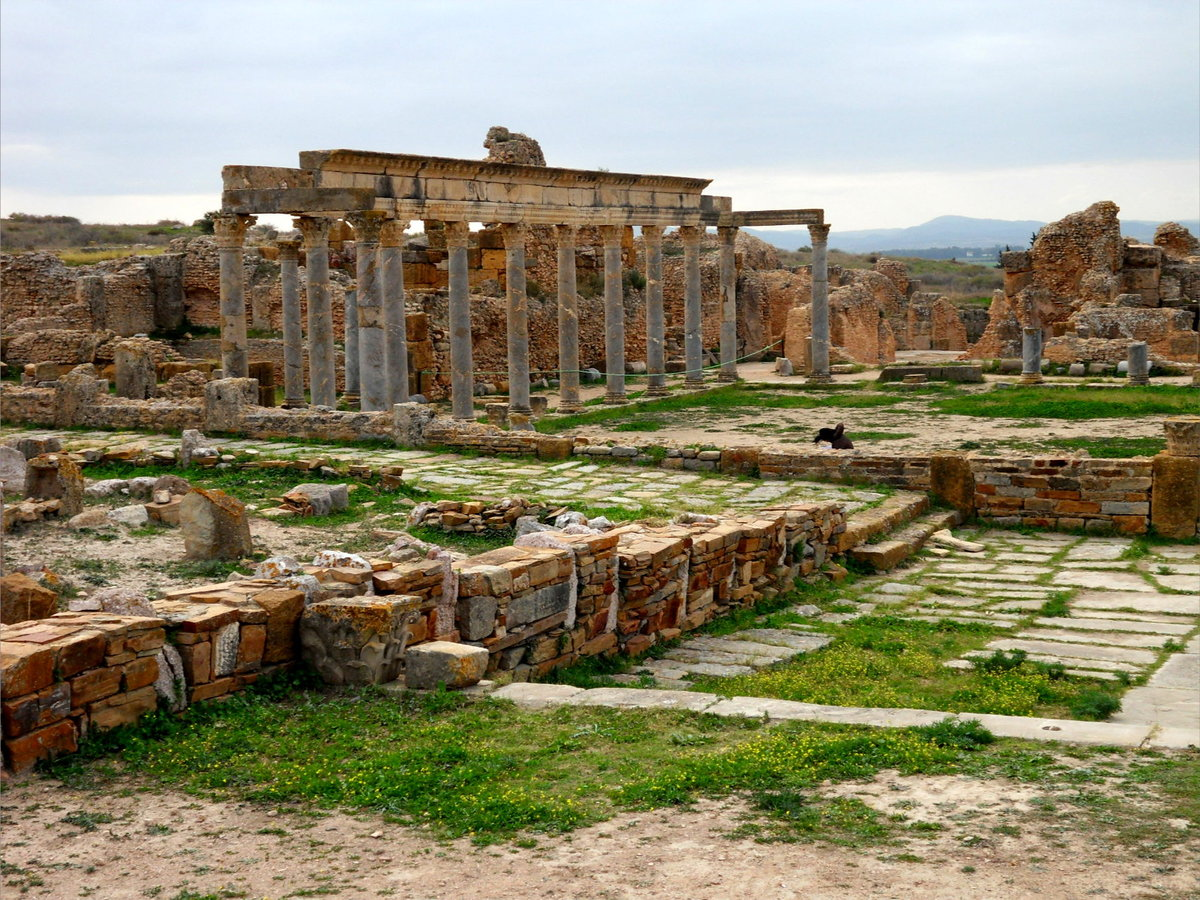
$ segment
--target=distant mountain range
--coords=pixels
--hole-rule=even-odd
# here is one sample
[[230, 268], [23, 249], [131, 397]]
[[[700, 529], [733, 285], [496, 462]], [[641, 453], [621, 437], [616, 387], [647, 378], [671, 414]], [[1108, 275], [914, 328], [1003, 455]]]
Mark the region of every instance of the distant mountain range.
[[[1029, 247], [1031, 235], [1047, 223], [1034, 220], [1000, 220], [949, 215], [937, 217], [915, 227], [838, 231], [835, 226], [830, 235], [830, 247], [848, 252], [859, 253], [901, 250], [928, 250], [936, 248], [957, 248], [990, 251], [1008, 246], [1015, 250]], [[745, 228], [746, 232], [782, 249], [794, 250], [811, 244], [807, 229], [761, 229]], [[1160, 222], [1137, 220], [1121, 220], [1121, 234], [1149, 242]], [[1200, 234], [1200, 220], [1182, 220], [1182, 224], [1195, 234]]]

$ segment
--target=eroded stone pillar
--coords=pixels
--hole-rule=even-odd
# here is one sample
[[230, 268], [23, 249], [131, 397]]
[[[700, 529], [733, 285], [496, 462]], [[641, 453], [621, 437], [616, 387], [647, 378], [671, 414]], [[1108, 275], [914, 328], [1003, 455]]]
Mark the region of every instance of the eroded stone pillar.
[[1127, 384], [1131, 386], [1136, 385], [1146, 385], [1150, 383], [1149, 374], [1150, 362], [1147, 342], [1133, 342], [1128, 346], [1127, 369]]
[[283, 407], [296, 408], [305, 406], [303, 363], [303, 337], [299, 296], [298, 258], [300, 240], [282, 239], [276, 241], [281, 271], [282, 319], [284, 342], [284, 394]]
[[624, 226], [605, 225], [600, 227], [603, 242], [604, 262], [604, 315], [605, 331], [606, 403], [626, 403], [625, 378], [625, 341], [621, 246]]
[[388, 405], [409, 401], [409, 391], [407, 341], [405, 311], [405, 293], [403, 269], [403, 241], [408, 222], [391, 219], [384, 222], [380, 239], [380, 264], [382, 279], [383, 311], [385, 326], [385, 356]]
[[526, 291], [525, 252], [526, 226], [519, 224], [502, 224], [502, 232], [506, 254], [507, 310], [507, 334], [509, 401], [509, 412], [527, 415], [531, 412], [530, 401], [530, 375], [528, 321], [528, 299]]
[[576, 278], [576, 227], [572, 225], [558, 225], [556, 229], [558, 241], [557, 253], [558, 271], [558, 333], [560, 396], [559, 412], [564, 413], [576, 412], [582, 408], [579, 393], [580, 368], [578, 330], [578, 302]]
[[720, 274], [721, 307], [722, 313], [720, 335], [720, 347], [721, 367], [718, 380], [724, 382], [732, 382], [737, 380], [737, 323], [735, 242], [738, 227], [720, 226], [718, 231], [720, 254], [719, 260]]
[[382, 283], [379, 262], [380, 237], [386, 214], [378, 209], [350, 213], [345, 220], [354, 228], [356, 243], [356, 266], [358, 297], [360, 407], [361, 411], [380, 411], [390, 408], [390, 394], [387, 376], [386, 343]]
[[685, 386], [695, 387], [703, 384], [702, 301], [699, 252], [701, 240], [706, 230], [700, 226], [680, 226], [679, 231], [684, 249], [685, 286], [684, 315]]
[[451, 390], [452, 414], [457, 420], [474, 421], [473, 392], [474, 386], [472, 336], [469, 294], [468, 253], [469, 226], [467, 222], [446, 222], [444, 232], [448, 251], [449, 285], [449, 329], [451, 361]]
[[344, 386], [343, 397], [348, 405], [352, 407], [357, 406], [360, 400], [360, 354], [358, 302], [356, 289], [348, 289], [344, 295]]
[[646, 396], [661, 396], [667, 393], [665, 370], [665, 321], [663, 299], [662, 226], [642, 226], [642, 235], [646, 258], [646, 311], [648, 384]]
[[1022, 374], [1020, 379], [1022, 384], [1038, 384], [1044, 381], [1041, 371], [1042, 347], [1042, 329], [1038, 327], [1027, 327], [1022, 329]]
[[810, 368], [807, 381], [817, 383], [827, 383], [832, 381], [830, 370], [830, 323], [828, 289], [827, 245], [830, 225], [808, 225], [812, 249], [812, 278]]
[[241, 214], [221, 213], [213, 217], [214, 232], [219, 250], [219, 278], [222, 368], [225, 377], [246, 377], [248, 373], [247, 329], [243, 262], [243, 243], [246, 229], [256, 221], [255, 217]]
[[336, 406], [336, 361], [331, 303], [329, 288], [328, 241], [331, 219], [305, 216], [294, 218], [295, 227], [303, 234], [306, 263], [307, 332], [308, 336], [310, 401], [313, 405], [331, 407]]

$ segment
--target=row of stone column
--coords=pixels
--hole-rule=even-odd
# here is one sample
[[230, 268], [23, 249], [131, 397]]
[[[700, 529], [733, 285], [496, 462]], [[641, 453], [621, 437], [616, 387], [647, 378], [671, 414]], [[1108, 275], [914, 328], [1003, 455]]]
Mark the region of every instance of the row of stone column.
[[[409, 399], [402, 252], [403, 224], [381, 211], [361, 211], [345, 216], [355, 232], [357, 247], [357, 290], [346, 294], [346, 394], [365, 411], [379, 411]], [[313, 405], [334, 406], [336, 377], [328, 260], [328, 240], [332, 217], [302, 216], [295, 219], [306, 253], [310, 395]], [[447, 222], [444, 229], [448, 254], [452, 413], [457, 419], [472, 420], [474, 380], [467, 253], [469, 231], [467, 222]], [[222, 365], [227, 377], [245, 377], [248, 368], [242, 257], [243, 236], [255, 217], [224, 213], [213, 220], [220, 253]], [[510, 412], [529, 414], [530, 366], [525, 257], [526, 225], [506, 224], [501, 228], [506, 251], [508, 383]], [[575, 264], [577, 226], [558, 225], [558, 329], [561, 412], [581, 409], [578, 305]], [[600, 226], [603, 248], [606, 403], [626, 402], [624, 300], [621, 242], [624, 226]], [[304, 406], [303, 341], [299, 303], [298, 260], [300, 241], [279, 240], [283, 306], [285, 407]], [[663, 292], [662, 226], [642, 226], [646, 263], [647, 396], [666, 394]], [[680, 226], [684, 255], [684, 386], [696, 387], [704, 384], [700, 256], [703, 226]], [[736, 227], [720, 226], [718, 231], [721, 311], [719, 382], [737, 380]], [[829, 226], [809, 226], [813, 244], [811, 381], [829, 381], [829, 316], [826, 250]]]

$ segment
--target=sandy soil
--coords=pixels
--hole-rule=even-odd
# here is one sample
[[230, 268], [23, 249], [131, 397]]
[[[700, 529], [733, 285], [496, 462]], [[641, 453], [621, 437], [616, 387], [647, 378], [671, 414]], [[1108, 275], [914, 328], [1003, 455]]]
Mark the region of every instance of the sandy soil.
[[[1047, 836], [1028, 826], [1015, 835], [991, 832], [995, 820], [1016, 821], [1038, 789], [959, 777], [905, 778], [885, 773], [868, 785], [842, 785], [836, 793], [855, 793], [894, 813], [898, 797], [912, 820], [970, 821], [969, 825], [914, 839], [905, 846], [854, 850], [818, 844], [761, 843], [727, 836], [745, 813], [738, 801], [704, 801], [689, 809], [625, 815], [563, 837], [540, 838], [534, 848], [505, 845], [478, 848], [464, 841], [444, 843], [373, 816], [334, 815], [315, 817], [238, 803], [216, 804], [180, 794], [117, 790], [82, 792], [36, 777], [6, 788], [3, 795], [6, 898], [25, 885], [32, 897], [172, 898], [185, 891], [270, 898], [303, 896], [427, 898], [681, 898], [832, 898], [887, 897], [958, 898], [1200, 897], [1199, 841], [1179, 853], [1173, 865], [1139, 857], [1119, 845], [1069, 832]], [[81, 809], [102, 820], [89, 832], [61, 820]]]

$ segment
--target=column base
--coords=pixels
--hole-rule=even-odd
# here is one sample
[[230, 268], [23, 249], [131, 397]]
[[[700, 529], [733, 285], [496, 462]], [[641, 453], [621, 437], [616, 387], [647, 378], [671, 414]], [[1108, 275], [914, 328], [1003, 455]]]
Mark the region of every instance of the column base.
[[817, 384], [828, 384], [834, 382], [831, 374], [820, 374], [814, 373], [807, 376], [806, 383]]
[[1150, 381], [1149, 377], [1130, 377], [1127, 381], [1127, 386], [1142, 386], [1149, 385]]
[[573, 403], [569, 404], [563, 403], [557, 407], [556, 412], [559, 414], [573, 414], [581, 412], [584, 406], [580, 403]]
[[739, 380], [739, 375], [736, 373], [728, 373], [722, 372], [717, 376], [717, 381], [723, 383], [732, 383]]
[[352, 406], [358, 406], [360, 403], [360, 395], [356, 393], [343, 393], [342, 398], [343, 401]]
[[1020, 383], [1026, 385], [1040, 384], [1044, 382], [1044, 377], [1039, 373], [1023, 373], [1020, 379]]
[[509, 404], [508, 410], [509, 414], [516, 414], [528, 416], [532, 414], [532, 408], [529, 406], [518, 406]]
[[669, 395], [669, 389], [665, 386], [653, 385], [647, 387], [644, 396], [651, 397], [661, 397]]
[[629, 402], [627, 397], [624, 393], [618, 394], [607, 393], [604, 398], [603, 402], [607, 404], [624, 404]]
[[706, 383], [704, 377], [685, 377], [684, 383], [683, 385], [685, 389], [697, 389], [705, 387]]
[[285, 398], [281, 405], [281, 408], [288, 409], [303, 409], [308, 408], [309, 404], [303, 400], [290, 400]]

